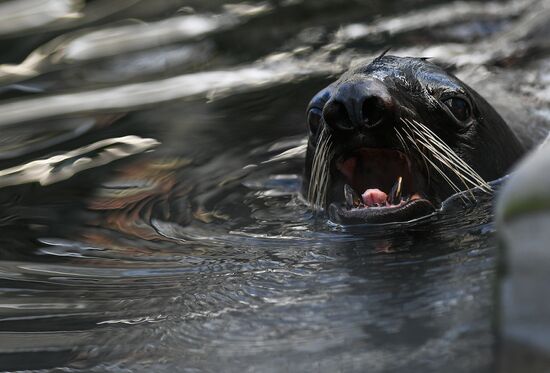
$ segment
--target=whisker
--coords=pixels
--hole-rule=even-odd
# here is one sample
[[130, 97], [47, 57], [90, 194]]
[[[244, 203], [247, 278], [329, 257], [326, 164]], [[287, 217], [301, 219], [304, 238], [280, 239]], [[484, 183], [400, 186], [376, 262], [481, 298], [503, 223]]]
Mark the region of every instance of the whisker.
[[457, 176], [468, 190], [469, 188], [467, 181], [475, 186], [479, 186], [476, 182], [470, 179], [465, 175], [459, 172], [453, 167], [454, 163], [444, 154], [443, 154], [428, 141], [423, 141], [425, 138], [423, 133], [411, 127], [411, 130], [423, 139], [416, 139], [416, 141], [422, 145], [425, 149], [429, 150], [432, 154], [436, 156], [436, 159], [446, 166], [457, 175]]
[[394, 128], [397, 137], [402, 146], [406, 153], [410, 153], [410, 151], [407, 144], [406, 143], [403, 137], [400, 133], [398, 128]]
[[[453, 190], [457, 193], [463, 192], [462, 190], [456, 186], [456, 184], [425, 154], [420, 148], [417, 143], [417, 140], [407, 130], [403, 129], [403, 131], [407, 137], [413, 144], [415, 146], [422, 157], [425, 163], [429, 163], [445, 180]], [[463, 199], [463, 196], [460, 197]]]
[[[432, 131], [424, 125], [416, 121], [414, 123], [410, 120], [402, 118], [402, 121], [409, 130], [416, 134], [419, 138], [414, 139], [434, 156], [440, 162], [456, 175], [470, 192], [471, 196], [474, 197], [473, 192], [468, 185], [468, 183], [474, 187], [478, 187], [483, 191], [487, 193], [491, 193], [492, 189], [489, 184], [463, 160], [446, 144]], [[426, 155], [421, 152], [421, 154]]]
[[472, 168], [463, 160], [444, 142], [434, 133], [427, 127], [421, 123], [414, 121], [415, 124], [421, 128], [423, 133], [431, 139], [431, 143], [447, 154], [454, 161], [453, 165], [459, 168], [465, 173], [471, 176], [477, 182], [476, 186], [480, 187], [484, 191], [489, 193], [492, 192], [492, 187]]
[[327, 186], [328, 188], [330, 173], [329, 174], [330, 161], [333, 156], [331, 136], [327, 130], [323, 129], [319, 136], [318, 145], [315, 151], [312, 164], [312, 168], [310, 178], [310, 183], [308, 188], [307, 199], [311, 204], [314, 210], [318, 210], [322, 209], [326, 198]]
[[[448, 149], [445, 144], [438, 140], [428, 137], [427, 136], [426, 141], [428, 141], [434, 146], [438, 148], [448, 156], [449, 161], [452, 161], [454, 166], [458, 168], [463, 172], [467, 174], [474, 180], [476, 185], [487, 191], [490, 191], [491, 187], [472, 169], [461, 159], [453, 152]], [[441, 154], [440, 152], [437, 153]]]
[[436, 155], [436, 159], [441, 163], [451, 170], [460, 180], [464, 186], [469, 192], [472, 198], [475, 200], [475, 196], [471, 190], [471, 187], [468, 186], [468, 182], [474, 186], [478, 186], [478, 184], [471, 180], [461, 173], [456, 171], [453, 167], [453, 163], [448, 160], [445, 156], [440, 154], [431, 146], [427, 144], [420, 140], [417, 140], [419, 143], [432, 152], [432, 154]]
[[[396, 132], [399, 139], [405, 143], [405, 145], [404, 145], [407, 150], [409, 154], [412, 154], [405, 140], [404, 136], [400, 133], [399, 129], [396, 128]], [[421, 158], [424, 164], [427, 175], [428, 182], [429, 184], [430, 178], [430, 168], [424, 158], [423, 156], [422, 158]], [[403, 128], [402, 130], [406, 135], [405, 137], [407, 137], [411, 138], [411, 142], [416, 146], [416, 140], [412, 138], [411, 137], [407, 131]], [[423, 152], [419, 149], [417, 150], [421, 153]]]
[[[443, 154], [435, 148], [429, 143], [427, 143], [418, 138], [415, 140], [433, 155], [435, 156], [435, 159], [445, 166], [450, 170], [457, 176], [464, 186], [466, 190], [468, 190], [472, 199], [475, 201], [475, 197], [470, 187], [467, 182], [469, 182], [474, 186], [478, 186], [478, 184], [467, 178], [454, 167], [454, 163], [450, 160]], [[414, 129], [410, 129], [415, 133], [422, 137], [424, 137], [422, 133]], [[446, 174], [444, 179], [449, 183], [450, 179]], [[456, 192], [462, 192], [462, 189], [458, 188], [459, 189], [453, 188]], [[433, 167], [435, 167], [433, 161], [429, 160]], [[438, 172], [443, 172], [440, 168]], [[454, 187], [457, 185], [453, 183]]]

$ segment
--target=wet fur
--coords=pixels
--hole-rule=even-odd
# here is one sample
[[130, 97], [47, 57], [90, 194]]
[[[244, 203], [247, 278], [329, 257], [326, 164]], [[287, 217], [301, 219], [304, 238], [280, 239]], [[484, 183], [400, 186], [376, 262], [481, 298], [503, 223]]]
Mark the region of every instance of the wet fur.
[[[488, 182], [503, 176], [524, 152], [522, 145], [500, 115], [475, 91], [439, 66], [420, 58], [403, 58], [385, 55], [375, 59], [372, 63], [354, 68], [323, 90], [312, 99], [310, 106], [322, 108], [341, 83], [360, 83], [366, 79], [374, 77], [382, 81], [389, 91], [397, 104], [393, 114], [394, 129], [404, 128], [402, 118], [424, 124], [459, 157], [474, 170], [479, 177]], [[403, 144], [393, 129], [384, 126], [367, 132], [359, 130], [349, 134], [332, 134], [333, 145], [330, 150], [336, 154], [360, 146], [394, 148], [403, 149]], [[442, 103], [445, 95], [459, 94], [467, 98], [471, 105], [473, 121], [467, 127], [454, 122]], [[327, 196], [311, 195], [311, 189], [322, 190], [322, 187], [310, 188], [310, 182], [312, 166], [315, 160], [319, 134], [310, 133], [306, 158], [304, 189], [306, 195], [318, 205], [319, 199]], [[428, 191], [440, 201], [456, 192], [450, 184], [434, 171]], [[451, 173], [448, 177], [464, 189], [468, 189], [459, 178]], [[424, 158], [418, 154], [414, 159], [419, 168], [426, 167]], [[314, 183], [326, 183], [329, 179], [318, 180]], [[325, 130], [327, 126], [323, 121], [320, 126]], [[340, 192], [327, 190], [327, 194]]]

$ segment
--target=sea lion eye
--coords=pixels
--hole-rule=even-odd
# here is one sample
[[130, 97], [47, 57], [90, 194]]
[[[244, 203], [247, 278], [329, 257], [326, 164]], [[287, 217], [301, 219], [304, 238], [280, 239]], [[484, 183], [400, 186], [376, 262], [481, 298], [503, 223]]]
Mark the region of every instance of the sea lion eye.
[[470, 116], [471, 112], [470, 106], [469, 106], [468, 102], [461, 98], [457, 97], [453, 97], [444, 101], [445, 105], [448, 107], [451, 112], [455, 117], [457, 119], [462, 122], [467, 120]]
[[321, 120], [322, 111], [318, 108], [317, 107], [313, 107], [308, 111], [307, 120], [309, 128], [312, 134], [316, 134], [320, 126]]

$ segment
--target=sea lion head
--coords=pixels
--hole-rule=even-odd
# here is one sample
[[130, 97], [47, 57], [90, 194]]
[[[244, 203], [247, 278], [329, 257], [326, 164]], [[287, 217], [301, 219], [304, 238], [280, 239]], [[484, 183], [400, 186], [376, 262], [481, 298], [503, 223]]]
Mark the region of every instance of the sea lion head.
[[491, 187], [486, 183], [505, 175], [510, 167], [524, 152], [517, 138], [499, 115], [478, 93], [442, 68], [424, 59], [383, 55], [370, 63], [353, 68], [313, 97], [307, 109], [307, 120], [309, 135], [305, 169], [304, 193], [313, 207], [326, 209], [331, 220], [342, 223], [380, 223], [409, 221], [432, 213], [437, 210], [445, 199], [455, 193], [477, 187], [490, 193]]

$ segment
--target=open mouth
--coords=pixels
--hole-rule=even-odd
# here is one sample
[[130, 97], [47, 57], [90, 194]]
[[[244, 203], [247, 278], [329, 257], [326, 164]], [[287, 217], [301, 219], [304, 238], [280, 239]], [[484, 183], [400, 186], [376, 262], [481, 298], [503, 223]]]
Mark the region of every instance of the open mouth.
[[360, 148], [348, 155], [339, 157], [336, 161], [334, 175], [338, 181], [336, 185], [342, 192], [334, 191], [336, 195], [329, 207], [329, 214], [332, 220], [344, 224], [401, 222], [409, 221], [432, 213], [436, 210], [424, 191], [426, 187], [425, 179], [420, 172], [416, 172], [410, 159], [401, 151], [392, 149]]

